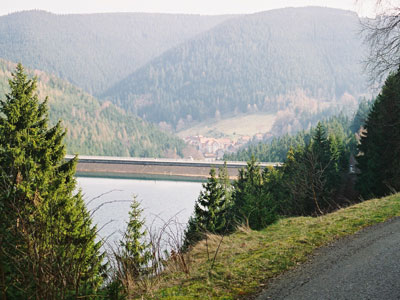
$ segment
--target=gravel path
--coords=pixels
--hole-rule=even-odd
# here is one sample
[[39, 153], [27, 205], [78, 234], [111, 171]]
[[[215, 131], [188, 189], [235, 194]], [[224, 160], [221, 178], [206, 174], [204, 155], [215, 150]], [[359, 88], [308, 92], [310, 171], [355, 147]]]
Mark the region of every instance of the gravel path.
[[365, 229], [356, 234], [338, 241], [328, 246], [318, 249], [311, 260], [300, 267], [272, 280], [268, 284], [269, 288], [253, 299], [259, 300], [276, 299], [310, 300], [315, 299], [370, 299], [389, 300], [400, 299], [400, 218], [395, 218], [386, 222]]

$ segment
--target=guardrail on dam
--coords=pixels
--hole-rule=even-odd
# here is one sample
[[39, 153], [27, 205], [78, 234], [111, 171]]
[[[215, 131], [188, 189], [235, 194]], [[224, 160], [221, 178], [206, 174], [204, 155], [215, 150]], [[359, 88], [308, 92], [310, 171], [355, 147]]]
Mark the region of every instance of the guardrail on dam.
[[[224, 161], [201, 161], [185, 159], [174, 159], [142, 158], [94, 156], [78, 156], [77, 173], [78, 176], [116, 177], [127, 178], [151, 178], [156, 179], [187, 180], [204, 180], [209, 176], [210, 168], [218, 168], [224, 165]], [[227, 162], [227, 168], [230, 178], [235, 179], [238, 174], [238, 170], [246, 166], [246, 162]], [[261, 168], [281, 166], [280, 163], [260, 163]], [[67, 155], [66, 160], [71, 159], [75, 156]]]

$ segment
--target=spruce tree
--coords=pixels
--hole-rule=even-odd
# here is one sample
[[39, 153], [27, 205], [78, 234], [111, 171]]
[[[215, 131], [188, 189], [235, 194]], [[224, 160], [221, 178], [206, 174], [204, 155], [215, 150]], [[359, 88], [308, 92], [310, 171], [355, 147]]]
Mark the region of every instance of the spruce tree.
[[321, 214], [334, 209], [341, 205], [342, 199], [338, 200], [338, 194], [345, 174], [347, 170], [349, 156], [343, 141], [334, 135], [328, 137], [324, 127], [320, 122], [315, 129], [309, 144], [292, 149], [288, 153], [283, 169], [283, 186], [287, 193], [289, 200], [286, 205], [282, 206], [284, 214], [298, 215]]
[[365, 131], [362, 133], [359, 148], [359, 155], [357, 158], [357, 166], [360, 171], [358, 177], [356, 186], [364, 198], [378, 197], [383, 196], [396, 191], [400, 191], [400, 70], [395, 74], [389, 75], [381, 91], [372, 107], [365, 124]]
[[217, 176], [216, 171], [213, 167], [210, 171], [210, 176], [206, 183], [202, 184], [203, 188], [195, 204], [194, 215], [190, 217], [184, 235], [184, 242], [182, 246], [182, 250], [185, 251], [192, 245], [199, 241], [204, 237], [204, 233], [209, 232], [217, 234], [225, 234], [232, 229], [232, 218], [229, 214], [231, 213], [230, 207], [231, 209], [232, 188], [225, 163], [223, 168], [220, 168]]
[[269, 191], [265, 186], [267, 179], [267, 173], [263, 172], [253, 156], [252, 158], [247, 164], [246, 168], [239, 170], [239, 175], [234, 184], [233, 202], [233, 212], [237, 223], [242, 223], [247, 222], [252, 229], [261, 229], [276, 220], [276, 207]]
[[77, 158], [65, 162], [65, 146], [63, 142], [65, 134], [60, 122], [53, 127], [49, 127], [47, 100], [40, 102], [36, 93], [36, 79], [28, 79], [20, 63], [9, 81], [10, 91], [5, 98], [0, 100], [0, 216], [1, 220], [0, 253], [0, 279], [3, 287], [1, 299], [64, 299], [86, 295], [94, 295], [101, 282], [100, 272], [102, 257], [99, 252], [100, 243], [95, 242], [96, 228], [91, 225], [90, 215], [86, 209], [80, 192], [75, 193], [76, 183], [74, 176]]
[[199, 229], [204, 232], [219, 233], [223, 233], [226, 226], [226, 217], [225, 217], [227, 201], [225, 191], [221, 184], [219, 179], [216, 174], [216, 171], [213, 167], [210, 171], [210, 177], [208, 178], [207, 183], [203, 184], [203, 189], [200, 194], [195, 205], [195, 216]]
[[124, 269], [124, 275], [134, 279], [139, 277], [144, 274], [148, 266], [151, 257], [150, 252], [150, 244], [145, 242], [147, 231], [144, 229], [145, 221], [142, 217], [143, 210], [140, 206], [140, 202], [134, 197], [130, 207], [128, 224], [122, 240], [120, 242], [122, 249], [122, 254], [120, 259]]

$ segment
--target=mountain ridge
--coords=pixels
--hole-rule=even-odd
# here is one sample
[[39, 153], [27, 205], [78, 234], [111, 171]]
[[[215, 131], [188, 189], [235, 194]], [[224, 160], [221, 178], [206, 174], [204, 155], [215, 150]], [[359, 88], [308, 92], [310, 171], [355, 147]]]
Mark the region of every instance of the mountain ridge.
[[78, 14], [59, 15], [40, 10], [31, 10], [0, 16], [0, 58], [12, 61], [18, 61], [31, 68], [40, 69], [67, 80], [94, 95], [98, 94], [109, 85], [129, 74], [146, 62], [166, 50], [232, 16], [211, 16], [166, 14], [132, 13]]

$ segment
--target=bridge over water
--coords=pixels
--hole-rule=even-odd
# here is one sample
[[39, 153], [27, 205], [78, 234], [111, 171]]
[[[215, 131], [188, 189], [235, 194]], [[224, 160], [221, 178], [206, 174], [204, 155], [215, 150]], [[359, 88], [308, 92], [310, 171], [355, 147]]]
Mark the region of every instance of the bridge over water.
[[[208, 176], [211, 168], [219, 168], [224, 165], [224, 161], [206, 161], [183, 159], [133, 158], [123, 157], [90, 156], [79, 156], [77, 168], [77, 176], [107, 177], [136, 178], [169, 179], [170, 180], [205, 180]], [[246, 166], [246, 162], [241, 162], [227, 161], [227, 171], [231, 179], [237, 178], [238, 170]], [[280, 165], [280, 163], [260, 163], [261, 168], [270, 167], [275, 167]], [[67, 155], [66, 159], [71, 159], [73, 155]]]

